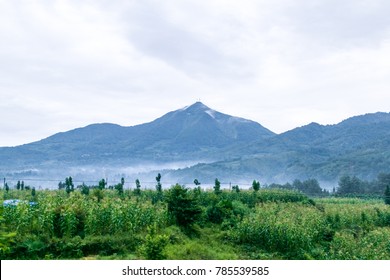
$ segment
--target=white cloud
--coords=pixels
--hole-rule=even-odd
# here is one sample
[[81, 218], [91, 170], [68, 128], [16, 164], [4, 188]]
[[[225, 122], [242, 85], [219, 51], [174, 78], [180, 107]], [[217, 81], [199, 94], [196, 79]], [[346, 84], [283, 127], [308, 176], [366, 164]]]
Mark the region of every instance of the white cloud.
[[40, 139], [58, 131], [62, 131], [96, 122], [112, 122], [124, 125], [129, 125], [150, 121], [168, 111], [182, 107], [200, 99], [214, 109], [257, 121], [278, 133], [314, 121], [322, 123], [334, 123], [353, 115], [377, 111], [388, 111], [390, 82], [390, 20], [387, 14], [390, 4], [383, 0], [307, 1], [297, 0], [255, 1], [104, 1], [2, 1], [0, 3], [0, 128], [7, 133], [0, 140], [0, 145], [14, 145]]

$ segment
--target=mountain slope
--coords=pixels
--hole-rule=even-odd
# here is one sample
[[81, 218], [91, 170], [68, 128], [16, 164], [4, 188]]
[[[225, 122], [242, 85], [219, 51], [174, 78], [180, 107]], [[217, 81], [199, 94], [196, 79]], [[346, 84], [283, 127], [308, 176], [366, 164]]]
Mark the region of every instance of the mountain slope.
[[[105, 172], [106, 168], [126, 167], [154, 163], [154, 169], [175, 180], [189, 182], [196, 178], [202, 181], [213, 181], [216, 177], [234, 181], [260, 179], [264, 182], [283, 182], [297, 178], [302, 179], [313, 177], [326, 181], [336, 181], [342, 174], [357, 175], [362, 178], [373, 179], [379, 172], [389, 172], [390, 160], [390, 113], [376, 113], [353, 117], [334, 125], [323, 125], [312, 123], [277, 135], [253, 121], [227, 115], [213, 110], [198, 101], [190, 106], [170, 112], [151, 122], [129, 127], [125, 127], [113, 124], [95, 124], [54, 135], [40, 141], [12, 148], [0, 148], [0, 171], [9, 172], [28, 170], [59, 170], [63, 173], [70, 168], [85, 170], [78, 167], [99, 167]], [[194, 166], [177, 170], [162, 170], [166, 168], [178, 168], [184, 165], [166, 165], [174, 162], [186, 162]]]
[[135, 160], [146, 160], [151, 161], [158, 160], [167, 161], [209, 158], [212, 154], [215, 160], [220, 157], [217, 151], [230, 146], [266, 138], [275, 134], [255, 122], [223, 114], [213, 110], [201, 103], [198, 102], [190, 106], [169, 113], [149, 123], [128, 127], [124, 127], [113, 124], [95, 124], [65, 132], [56, 134], [40, 141], [12, 148], [0, 148], [0, 156], [7, 159], [7, 166], [21, 166], [24, 162], [27, 166], [32, 164], [39, 165], [49, 163], [85, 164], [116, 163], [129, 164]]
[[325, 126], [314, 123], [247, 145], [240, 146], [230, 152], [231, 158], [226, 160], [208, 164], [201, 164], [171, 173], [171, 175], [187, 180], [195, 176], [204, 180], [212, 174], [219, 174], [223, 178], [231, 180], [237, 180], [244, 177], [249, 178], [261, 178], [266, 181], [277, 181], [281, 182], [297, 178], [302, 179], [313, 177], [327, 181], [336, 181], [343, 174], [357, 175], [362, 178], [373, 179], [381, 172], [389, 172], [390, 160], [390, 113], [375, 113], [350, 118], [336, 125], [329, 125]]

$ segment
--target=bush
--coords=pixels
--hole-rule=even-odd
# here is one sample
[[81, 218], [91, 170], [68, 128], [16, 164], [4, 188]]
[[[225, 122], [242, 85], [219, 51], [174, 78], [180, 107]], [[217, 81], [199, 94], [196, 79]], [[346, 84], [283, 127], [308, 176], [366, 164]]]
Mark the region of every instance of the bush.
[[230, 218], [233, 213], [233, 206], [232, 201], [224, 199], [215, 204], [210, 206], [207, 210], [207, 217], [209, 221], [213, 223], [220, 224], [224, 221], [224, 219]]
[[189, 228], [195, 223], [199, 221], [201, 216], [202, 210], [199, 205], [197, 197], [187, 191], [189, 190], [178, 184], [174, 185], [176, 186], [172, 186], [168, 192], [166, 199], [168, 206], [168, 213], [178, 226]]
[[142, 250], [146, 259], [151, 260], [161, 260], [166, 258], [165, 251], [164, 253], [165, 248], [169, 241], [169, 237], [167, 235], [157, 234], [157, 229], [156, 224], [152, 226], [148, 227], [148, 233], [145, 238], [145, 242], [143, 245], [141, 250]]

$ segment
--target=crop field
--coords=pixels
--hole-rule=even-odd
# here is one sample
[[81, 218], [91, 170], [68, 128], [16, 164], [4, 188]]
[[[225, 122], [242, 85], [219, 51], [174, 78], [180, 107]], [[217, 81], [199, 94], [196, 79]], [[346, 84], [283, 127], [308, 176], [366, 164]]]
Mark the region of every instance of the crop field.
[[198, 188], [191, 189], [177, 184], [165, 190], [130, 190], [93, 188], [89, 190], [75, 189], [68, 192], [64, 190], [1, 190], [1, 228], [0, 249], [1, 259], [188, 259], [192, 260], [207, 259], [290, 259], [363, 260], [390, 259], [390, 207], [380, 199], [343, 198], [337, 197], [310, 198], [300, 192], [275, 189], [243, 190], [235, 189], [231, 191], [223, 190], [205, 191]]

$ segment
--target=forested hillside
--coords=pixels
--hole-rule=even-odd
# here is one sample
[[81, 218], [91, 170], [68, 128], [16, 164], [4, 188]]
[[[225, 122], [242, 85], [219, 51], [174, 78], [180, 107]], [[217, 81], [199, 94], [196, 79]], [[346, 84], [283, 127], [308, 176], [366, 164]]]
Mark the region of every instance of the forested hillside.
[[376, 113], [353, 117], [334, 125], [322, 125], [313, 123], [279, 134], [274, 133], [255, 122], [241, 118], [227, 115], [216, 111], [199, 102], [192, 105], [169, 113], [149, 123], [128, 127], [111, 124], [95, 124], [54, 135], [40, 141], [20, 146], [0, 148], [0, 171], [4, 177], [20, 178], [19, 174], [29, 172], [34, 176], [49, 179], [56, 170], [75, 175], [75, 170], [97, 170], [91, 176], [102, 176], [103, 171], [112, 177], [131, 169], [146, 170], [146, 166], [154, 166], [147, 171], [159, 172], [171, 177], [173, 181], [186, 182], [196, 177], [203, 181], [215, 177], [223, 177], [228, 181], [239, 182], [256, 178], [266, 182], [282, 182], [300, 179], [314, 178], [334, 185], [341, 176], [357, 176], [363, 179], [372, 180], [380, 173], [389, 171], [390, 161], [390, 113]]

